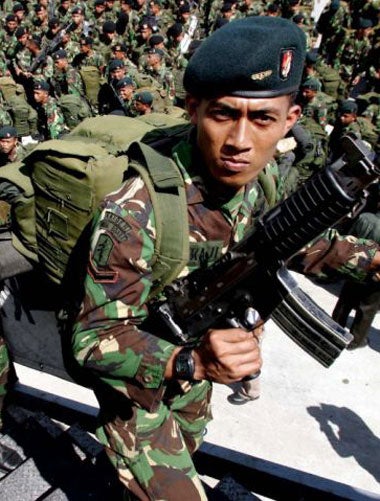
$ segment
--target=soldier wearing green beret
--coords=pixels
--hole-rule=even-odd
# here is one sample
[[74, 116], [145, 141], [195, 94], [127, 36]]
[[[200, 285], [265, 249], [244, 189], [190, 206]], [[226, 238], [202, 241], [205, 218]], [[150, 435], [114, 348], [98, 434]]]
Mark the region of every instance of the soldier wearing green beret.
[[[207, 498], [191, 457], [201, 444], [211, 415], [212, 382], [230, 384], [258, 371], [262, 363], [258, 337], [261, 329], [255, 326], [250, 332], [240, 328], [211, 328], [194, 347], [185, 349], [168, 340], [163, 330], [145, 322], [149, 317], [147, 301], [153, 285], [152, 269], [154, 261], [157, 225], [148, 189], [140, 175], [131, 175], [118, 191], [107, 196], [95, 216], [83, 299], [73, 332], [73, 352], [79, 364], [91, 371], [97, 382], [95, 391], [100, 405], [100, 420], [97, 436], [104, 445], [121, 481], [133, 498], [195, 501]], [[257, 177], [273, 158], [279, 141], [291, 130], [300, 115], [300, 108], [294, 101], [301, 80], [305, 53], [305, 35], [293, 22], [278, 17], [256, 16], [232, 21], [205, 39], [190, 59], [184, 75], [184, 86], [187, 92], [186, 104], [190, 122], [186, 135], [175, 137], [167, 149], [183, 177], [188, 207], [188, 230], [189, 258], [181, 277], [200, 267], [210, 265], [236, 243], [244, 238], [260, 216], [268, 209], [269, 200]], [[368, 276], [380, 261], [377, 245], [351, 239], [343, 242], [333, 230], [322, 238], [324, 271], [334, 266], [343, 270], [354, 269], [358, 276]], [[312, 247], [299, 258], [300, 268], [304, 262], [313, 273], [320, 265], [320, 254]], [[355, 266], [342, 266], [333, 257], [339, 254], [343, 261], [355, 261]]]

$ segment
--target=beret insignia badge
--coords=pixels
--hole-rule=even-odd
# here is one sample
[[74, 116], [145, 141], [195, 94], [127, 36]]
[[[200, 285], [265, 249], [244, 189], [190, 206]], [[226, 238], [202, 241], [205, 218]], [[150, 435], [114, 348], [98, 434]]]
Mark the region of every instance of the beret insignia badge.
[[251, 75], [251, 79], [255, 81], [256, 80], [263, 80], [268, 77], [273, 73], [272, 70], [268, 70], [256, 73], [255, 73]]
[[290, 73], [293, 60], [294, 56], [293, 50], [289, 49], [285, 49], [281, 51], [280, 68], [280, 75], [279, 75], [282, 80], [286, 80], [288, 77]]

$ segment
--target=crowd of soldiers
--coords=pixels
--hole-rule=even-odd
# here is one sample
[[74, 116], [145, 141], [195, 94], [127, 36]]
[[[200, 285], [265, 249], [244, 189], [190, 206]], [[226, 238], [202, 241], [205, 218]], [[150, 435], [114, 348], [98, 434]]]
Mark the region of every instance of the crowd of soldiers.
[[[339, 137], [351, 130], [377, 150], [380, 125], [380, 4], [370, 0], [331, 0], [317, 20], [313, 19], [313, 6], [309, 0], [279, 0], [272, 2], [261, 0], [203, 0], [199, 2], [183, 0], [92, 0], [84, 2], [42, 0], [17, 2], [5, 0], [1, 3], [3, 26], [0, 32], [0, 128], [0, 136], [7, 138], [14, 135], [24, 144], [61, 137], [86, 117], [113, 113], [128, 116], [157, 112], [185, 116], [185, 98], [182, 82], [183, 73], [190, 57], [205, 37], [234, 19], [246, 16], [282, 16], [292, 20], [304, 30], [307, 36], [308, 53], [303, 82], [297, 100], [304, 110], [285, 151], [279, 147], [277, 162], [286, 181], [284, 190], [292, 190], [329, 159], [339, 156]], [[22, 148], [18, 145], [18, 152], [2, 153], [1, 164], [22, 157]]]

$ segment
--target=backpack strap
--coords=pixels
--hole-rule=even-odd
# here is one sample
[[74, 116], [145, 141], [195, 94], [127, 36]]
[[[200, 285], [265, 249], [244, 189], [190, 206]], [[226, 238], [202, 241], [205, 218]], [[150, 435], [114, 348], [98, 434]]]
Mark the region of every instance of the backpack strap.
[[134, 142], [129, 148], [127, 153], [130, 160], [129, 167], [137, 171], [144, 181], [149, 191], [152, 202], [156, 223], [156, 234], [155, 257], [153, 265], [153, 286], [150, 294], [150, 298], [161, 292], [165, 286], [172, 282], [179, 274], [187, 263], [189, 258], [189, 240], [187, 202], [183, 178], [176, 164], [169, 158], [162, 155], [144, 143]]

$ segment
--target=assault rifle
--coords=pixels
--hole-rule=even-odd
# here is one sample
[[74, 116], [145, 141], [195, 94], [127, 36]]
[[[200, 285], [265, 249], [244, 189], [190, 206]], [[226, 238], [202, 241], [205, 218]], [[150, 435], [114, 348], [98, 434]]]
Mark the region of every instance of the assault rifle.
[[178, 279], [164, 289], [165, 300], [153, 299], [150, 303], [153, 324], [158, 320], [164, 327], [163, 332], [170, 332], [169, 339], [177, 344], [195, 345], [208, 328], [232, 323], [250, 330], [249, 314], [252, 308], [257, 311], [264, 322], [270, 317], [288, 336], [325, 367], [329, 367], [352, 339], [352, 335], [344, 328], [340, 326], [307, 295], [298, 287], [297, 283], [287, 270], [284, 263], [325, 230], [335, 224], [355, 209], [364, 200], [365, 188], [380, 176], [380, 166], [370, 159], [370, 153], [366, 146], [352, 134], [344, 137], [342, 141], [343, 155], [336, 162], [317, 173], [288, 198], [266, 213], [252, 232], [210, 267], [197, 270], [184, 278]]
[[28, 73], [33, 74], [36, 69], [45, 62], [46, 58], [54, 52], [59, 46], [65, 33], [67, 33], [73, 29], [75, 23], [68, 21], [58, 32], [51, 40], [46, 43], [46, 44], [41, 50], [30, 66], [27, 71]]

